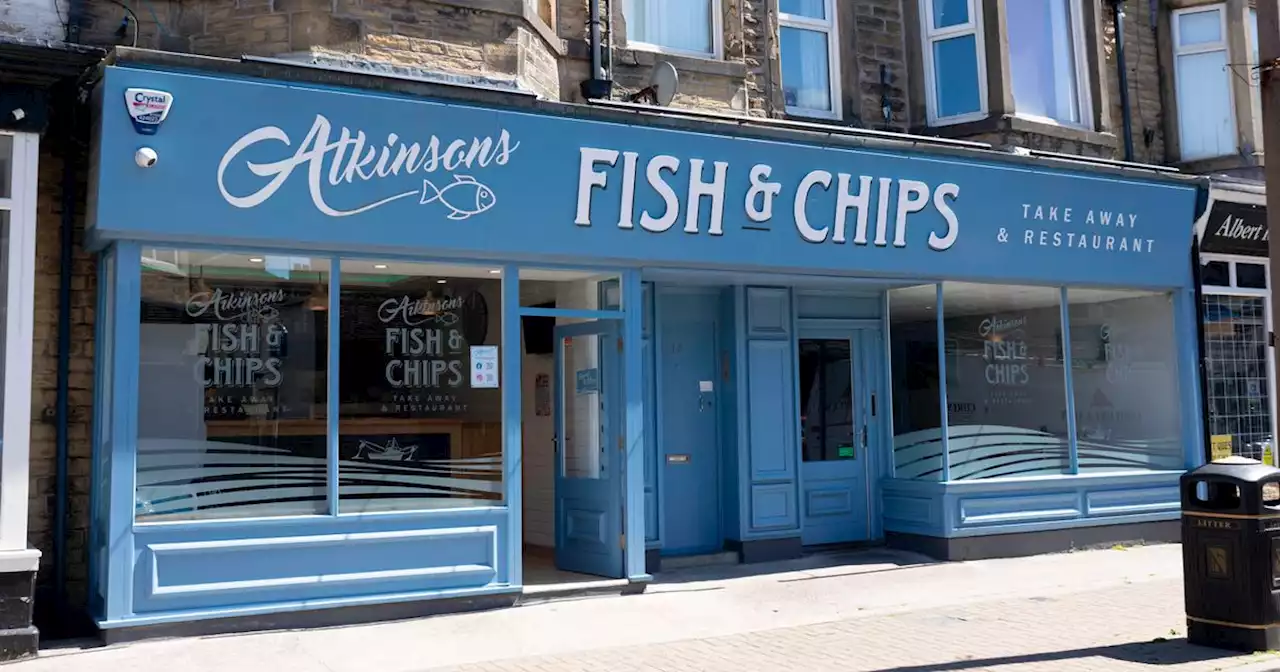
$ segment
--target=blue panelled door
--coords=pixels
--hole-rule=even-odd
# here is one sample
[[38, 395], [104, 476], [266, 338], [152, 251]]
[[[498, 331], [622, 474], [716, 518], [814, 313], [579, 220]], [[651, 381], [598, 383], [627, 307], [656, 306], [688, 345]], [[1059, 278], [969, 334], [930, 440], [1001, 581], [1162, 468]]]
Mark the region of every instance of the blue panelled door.
[[884, 411], [878, 390], [884, 356], [880, 331], [872, 327], [843, 330], [801, 331], [798, 346], [799, 404], [803, 461], [801, 503], [803, 517], [802, 542], [807, 545], [853, 542], [870, 539], [872, 535], [870, 464], [880, 436], [879, 423]]
[[718, 393], [720, 381], [717, 374], [718, 298], [715, 293], [689, 293], [677, 291], [662, 293], [658, 304], [659, 356], [661, 395], [659, 399], [661, 424], [659, 455], [663, 472], [664, 522], [663, 553], [672, 555], [714, 552], [722, 549], [723, 537], [720, 527]]
[[617, 322], [604, 320], [556, 327], [555, 373], [556, 480], [555, 485], [556, 544], [555, 557], [558, 569], [616, 578], [624, 577], [622, 531], [623, 517], [622, 388], [619, 362], [620, 336]]

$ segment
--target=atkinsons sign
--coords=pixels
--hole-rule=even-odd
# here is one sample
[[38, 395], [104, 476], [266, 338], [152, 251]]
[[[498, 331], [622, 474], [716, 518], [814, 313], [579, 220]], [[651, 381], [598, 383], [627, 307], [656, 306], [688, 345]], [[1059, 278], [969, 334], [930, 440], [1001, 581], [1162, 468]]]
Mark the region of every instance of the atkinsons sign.
[[[961, 197], [960, 183], [945, 181], [932, 184], [908, 177], [861, 175], [818, 168], [806, 172], [794, 187], [771, 179], [775, 168], [765, 163], [752, 164], [744, 175], [735, 174], [728, 162], [694, 158], [684, 161], [673, 155], [654, 155], [643, 160], [638, 152], [582, 147], [580, 156], [574, 224], [584, 227], [593, 226], [592, 208], [596, 190], [607, 190], [613, 181], [621, 184], [616, 197], [619, 229], [664, 233], [675, 228], [687, 234], [699, 234], [703, 199], [709, 202], [710, 212], [706, 234], [723, 236], [726, 207], [739, 207], [739, 203], [729, 203], [727, 194], [742, 192], [729, 184], [732, 179], [745, 179], [745, 197], [740, 204], [745, 230], [771, 230], [777, 199], [803, 242], [907, 248], [909, 219], [918, 213], [932, 213], [943, 224], [928, 233], [927, 248], [941, 253], [952, 248], [959, 238], [962, 225], [955, 206]], [[997, 245], [1018, 245], [1139, 254], [1152, 252], [1157, 241], [1139, 230], [1139, 214], [1104, 208], [1077, 208], [1055, 204], [1018, 202], [1003, 226], [994, 227]], [[636, 210], [637, 195], [642, 188], [660, 196], [662, 208]], [[834, 207], [819, 211], [811, 208], [811, 202], [819, 192], [835, 192]]]

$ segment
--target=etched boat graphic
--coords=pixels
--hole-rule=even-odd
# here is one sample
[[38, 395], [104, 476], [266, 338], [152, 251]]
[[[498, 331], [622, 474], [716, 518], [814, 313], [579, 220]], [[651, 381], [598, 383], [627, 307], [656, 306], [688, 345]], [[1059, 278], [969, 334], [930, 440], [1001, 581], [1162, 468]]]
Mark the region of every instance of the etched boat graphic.
[[366, 440], [360, 440], [358, 450], [355, 459], [361, 459], [373, 461], [414, 461], [418, 449], [418, 445], [400, 446], [397, 439], [393, 437], [385, 446]]
[[423, 205], [436, 202], [441, 203], [452, 212], [447, 217], [452, 220], [464, 220], [488, 210], [496, 204], [496, 195], [489, 187], [476, 181], [474, 177], [463, 175], [455, 175], [453, 181], [442, 187], [437, 187], [432, 181], [424, 179], [419, 204]]

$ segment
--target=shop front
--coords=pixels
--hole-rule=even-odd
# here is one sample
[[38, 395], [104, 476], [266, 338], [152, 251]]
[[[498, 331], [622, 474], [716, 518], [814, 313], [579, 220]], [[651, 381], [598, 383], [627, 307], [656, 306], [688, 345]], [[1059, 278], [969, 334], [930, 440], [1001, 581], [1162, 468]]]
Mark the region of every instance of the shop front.
[[1211, 182], [1208, 207], [1197, 224], [1201, 295], [1201, 317], [1208, 432], [1213, 460], [1232, 453], [1276, 464], [1276, 457], [1266, 449], [1276, 436], [1275, 409], [1274, 351], [1270, 342], [1272, 327], [1269, 274], [1269, 244], [1264, 185], [1257, 181], [1217, 177]]
[[642, 586], [667, 558], [734, 551], [745, 561], [795, 556], [810, 547], [885, 540], [928, 549], [965, 540], [1174, 524], [1178, 474], [1201, 458], [1195, 291], [1188, 259], [1199, 183], [1153, 172], [1038, 160], [938, 142], [842, 136], [519, 99], [491, 104], [323, 86], [304, 68], [279, 82], [249, 64], [131, 52], [101, 77], [90, 237], [101, 252], [93, 543], [95, 616], [108, 632], [204, 620], [429, 603], [457, 609], [511, 603], [536, 579], [535, 566]]

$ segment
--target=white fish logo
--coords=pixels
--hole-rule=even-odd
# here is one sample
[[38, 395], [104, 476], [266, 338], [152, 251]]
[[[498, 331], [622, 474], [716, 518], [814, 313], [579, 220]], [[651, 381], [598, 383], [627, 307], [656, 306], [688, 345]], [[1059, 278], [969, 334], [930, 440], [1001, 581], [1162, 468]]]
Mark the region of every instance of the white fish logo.
[[476, 181], [474, 177], [463, 175], [454, 175], [454, 181], [441, 188], [436, 187], [430, 180], [424, 180], [419, 204], [421, 205], [439, 201], [452, 211], [448, 218], [452, 220], [463, 220], [484, 212], [493, 207], [496, 202], [496, 196], [490, 188]]

